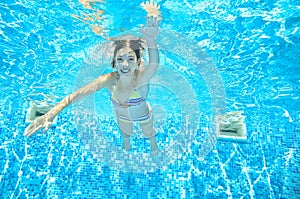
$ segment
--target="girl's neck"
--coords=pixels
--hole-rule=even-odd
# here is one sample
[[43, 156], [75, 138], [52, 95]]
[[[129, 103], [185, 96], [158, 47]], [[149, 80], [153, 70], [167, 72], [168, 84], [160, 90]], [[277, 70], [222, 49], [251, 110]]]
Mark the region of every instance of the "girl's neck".
[[129, 88], [133, 86], [134, 88], [135, 84], [134, 86], [136, 79], [135, 81], [136, 77], [136, 73], [131, 74], [133, 75], [127, 76], [119, 76], [119, 80], [118, 80], [121, 86], [122, 84], [122, 87], [127, 87]]

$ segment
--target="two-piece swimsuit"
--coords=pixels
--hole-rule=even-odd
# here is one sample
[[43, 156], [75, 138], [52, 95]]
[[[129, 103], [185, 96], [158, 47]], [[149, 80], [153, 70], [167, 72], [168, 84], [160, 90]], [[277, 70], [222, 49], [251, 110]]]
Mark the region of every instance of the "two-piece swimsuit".
[[[117, 111], [117, 116], [121, 121], [128, 122], [140, 122], [144, 123], [149, 122], [152, 118], [152, 111], [150, 106], [146, 101], [145, 97], [143, 97], [135, 88], [132, 92], [129, 98], [126, 102], [122, 103], [121, 104], [114, 93], [114, 88], [113, 90], [110, 99], [115, 106]], [[134, 114], [130, 114], [129, 108], [130, 109], [135, 109], [135, 111], [142, 110], [143, 110], [142, 106], [146, 106], [148, 110], [146, 114], [142, 113], [135, 112]], [[135, 118], [135, 115], [139, 115], [137, 116]], [[126, 114], [123, 113], [126, 112]], [[128, 111], [123, 111], [126, 110]]]

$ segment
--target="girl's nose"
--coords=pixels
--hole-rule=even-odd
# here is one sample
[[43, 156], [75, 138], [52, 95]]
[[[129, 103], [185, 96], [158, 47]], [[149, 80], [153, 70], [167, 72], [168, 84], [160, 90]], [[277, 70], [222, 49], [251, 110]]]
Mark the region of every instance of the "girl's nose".
[[124, 66], [129, 66], [129, 62], [126, 60], [124, 60], [122, 64]]

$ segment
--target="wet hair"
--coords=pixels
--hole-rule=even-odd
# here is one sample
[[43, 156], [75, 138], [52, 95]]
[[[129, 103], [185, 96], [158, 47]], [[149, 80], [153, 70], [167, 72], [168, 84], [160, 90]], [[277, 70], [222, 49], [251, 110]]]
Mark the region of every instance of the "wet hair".
[[113, 45], [115, 47], [113, 55], [113, 58], [111, 64], [112, 68], [114, 68], [116, 67], [115, 62], [117, 52], [121, 49], [125, 47], [128, 47], [133, 50], [137, 58], [139, 66], [141, 62], [141, 57], [143, 56], [143, 52], [145, 48], [143, 47], [144, 43], [145, 42], [141, 39], [137, 39], [135, 40], [116, 40]]

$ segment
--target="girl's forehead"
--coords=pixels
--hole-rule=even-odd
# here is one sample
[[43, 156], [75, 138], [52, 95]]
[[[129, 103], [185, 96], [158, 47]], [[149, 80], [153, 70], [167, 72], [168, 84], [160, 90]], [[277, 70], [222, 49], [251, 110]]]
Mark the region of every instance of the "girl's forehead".
[[131, 55], [135, 56], [135, 53], [131, 48], [127, 47], [123, 47], [125, 48], [121, 48], [119, 51], [118, 49], [117, 56], [128, 55], [133, 56]]

